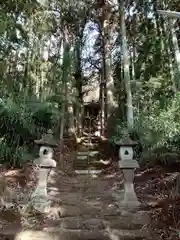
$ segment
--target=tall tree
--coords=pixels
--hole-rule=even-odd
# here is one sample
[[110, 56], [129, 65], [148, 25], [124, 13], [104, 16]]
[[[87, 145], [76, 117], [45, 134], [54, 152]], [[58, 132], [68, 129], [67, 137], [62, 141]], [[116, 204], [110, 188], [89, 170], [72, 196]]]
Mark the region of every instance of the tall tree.
[[129, 53], [127, 45], [126, 29], [124, 15], [124, 3], [123, 1], [119, 1], [120, 9], [121, 34], [122, 42], [122, 49], [123, 61], [124, 77], [124, 81], [126, 93], [127, 105], [127, 125], [129, 129], [133, 128], [134, 124], [133, 107], [132, 99], [131, 84], [130, 74], [129, 63]]

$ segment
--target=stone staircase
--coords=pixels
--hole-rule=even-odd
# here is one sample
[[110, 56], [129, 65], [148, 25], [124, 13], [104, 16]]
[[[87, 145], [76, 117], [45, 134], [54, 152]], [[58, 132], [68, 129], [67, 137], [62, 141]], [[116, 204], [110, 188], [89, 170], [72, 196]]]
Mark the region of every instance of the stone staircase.
[[[119, 175], [115, 177], [109, 176], [99, 176], [95, 177], [92, 175], [77, 175], [77, 176], [61, 184], [60, 194], [55, 197], [58, 199], [57, 212], [61, 219], [57, 221], [57, 227], [60, 227], [60, 232], [66, 236], [63, 240], [104, 240], [156, 240], [155, 238], [147, 227], [150, 222], [148, 212], [141, 208], [133, 211], [129, 211], [121, 208], [121, 204], [114, 196], [118, 193], [120, 194], [119, 199], [123, 199], [124, 193], [122, 184], [121, 187], [115, 187], [120, 182], [121, 176]], [[46, 230], [51, 228], [48, 222], [48, 226]], [[54, 228], [50, 229], [53, 231]]]
[[99, 176], [95, 178], [91, 175], [77, 175], [73, 177], [63, 176], [57, 171], [51, 175], [49, 183], [48, 191], [51, 201], [52, 199], [51, 212], [48, 216], [41, 217], [36, 216], [35, 227], [26, 229], [24, 228], [19, 229], [14, 222], [8, 229], [0, 229], [0, 239], [13, 240], [42, 240], [46, 239], [53, 240], [153, 240], [157, 240], [146, 226], [149, 222], [148, 212], [141, 209], [134, 212], [122, 211], [113, 195], [116, 190], [114, 190], [114, 185], [120, 182], [120, 176], [113, 177]]
[[100, 173], [102, 169], [103, 169], [105, 165], [101, 162], [99, 148], [99, 137], [93, 135], [89, 135], [84, 137], [83, 140], [79, 146], [74, 166], [75, 172], [78, 173], [86, 174], [91, 173]]

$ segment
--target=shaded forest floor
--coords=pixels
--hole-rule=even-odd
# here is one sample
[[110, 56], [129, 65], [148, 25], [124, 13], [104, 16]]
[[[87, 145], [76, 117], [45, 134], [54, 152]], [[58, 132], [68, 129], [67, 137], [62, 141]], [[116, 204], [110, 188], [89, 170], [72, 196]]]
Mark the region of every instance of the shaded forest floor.
[[[161, 166], [152, 167], [145, 166], [137, 170], [135, 176], [135, 187], [139, 200], [143, 203], [143, 207], [145, 211], [147, 210], [150, 216], [151, 220], [150, 228], [156, 233], [159, 239], [164, 239], [173, 240], [180, 239], [180, 219], [177, 217], [180, 216], [180, 205], [179, 180], [179, 169], [170, 170], [166, 169]], [[31, 189], [36, 184], [36, 179], [31, 168], [27, 167], [28, 168], [13, 170], [5, 170], [1, 173], [7, 181], [9, 186], [14, 189], [21, 188]], [[122, 174], [117, 167], [117, 163], [114, 163], [108, 168], [104, 171], [103, 176], [111, 176], [110, 180], [110, 186], [108, 184], [104, 185], [102, 180], [102, 185], [103, 191], [106, 191], [106, 186], [107, 188], [118, 189], [123, 183], [123, 178]], [[63, 189], [63, 181], [67, 183], [67, 188], [72, 179], [78, 179], [78, 176], [75, 175], [71, 176], [66, 175], [62, 175], [60, 178], [61, 183], [58, 188]], [[67, 162], [69, 152], [66, 154]], [[98, 180], [101, 181], [101, 175]], [[68, 176], [69, 183], [66, 180]]]

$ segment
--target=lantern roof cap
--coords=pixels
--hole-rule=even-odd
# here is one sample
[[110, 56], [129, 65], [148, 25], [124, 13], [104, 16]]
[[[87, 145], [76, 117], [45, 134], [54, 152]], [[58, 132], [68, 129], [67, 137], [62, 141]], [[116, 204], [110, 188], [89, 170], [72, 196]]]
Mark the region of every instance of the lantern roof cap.
[[56, 141], [53, 136], [53, 133], [51, 129], [49, 129], [46, 134], [43, 134], [42, 138], [39, 140], [34, 140], [34, 142], [38, 145], [52, 147], [57, 147], [58, 145]]
[[116, 140], [115, 143], [116, 145], [130, 147], [130, 146], [134, 146], [138, 144], [136, 141], [132, 141], [129, 136], [130, 135], [127, 135], [123, 136], [120, 140]]

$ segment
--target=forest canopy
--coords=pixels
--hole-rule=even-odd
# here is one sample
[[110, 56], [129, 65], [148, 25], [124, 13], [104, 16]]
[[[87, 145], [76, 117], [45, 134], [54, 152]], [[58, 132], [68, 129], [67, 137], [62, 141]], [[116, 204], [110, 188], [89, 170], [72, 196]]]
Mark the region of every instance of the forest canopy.
[[99, 117], [101, 135], [107, 136], [109, 141], [116, 137], [121, 135], [124, 128], [137, 133], [140, 141], [145, 151], [153, 151], [158, 148], [165, 148], [169, 151], [179, 151], [180, 139], [179, 135], [180, 127], [180, 97], [179, 93], [180, 87], [180, 19], [161, 15], [157, 10], [163, 10], [180, 11], [180, 6], [178, 0], [162, 0], [158, 1], [152, 0], [125, 1], [92, 1], [88, 0], [68, 1], [53, 0], [47, 1], [23, 0], [7, 0], [0, 3], [0, 97], [0, 162], [12, 165], [21, 164], [29, 159], [34, 148], [33, 141], [48, 129], [52, 128], [58, 139], [62, 140], [65, 133], [73, 132], [81, 137], [82, 131], [82, 116], [84, 104], [88, 102], [98, 102], [100, 108]]

